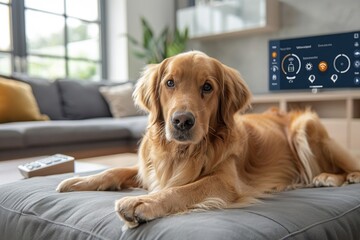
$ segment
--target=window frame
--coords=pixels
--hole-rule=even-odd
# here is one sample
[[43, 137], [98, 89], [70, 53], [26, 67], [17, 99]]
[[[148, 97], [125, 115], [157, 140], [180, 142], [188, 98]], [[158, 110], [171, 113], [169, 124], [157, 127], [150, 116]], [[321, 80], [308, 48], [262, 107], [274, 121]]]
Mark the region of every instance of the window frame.
[[[64, 5], [64, 13], [62, 14], [47, 11], [28, 7], [25, 7], [25, 0], [11, 0], [9, 4], [1, 3], [5, 5], [9, 5], [11, 9], [10, 13], [11, 15], [10, 20], [11, 22], [10, 31], [12, 46], [12, 52], [10, 52], [12, 61], [12, 74], [17, 73], [26, 74], [30, 76], [28, 72], [27, 62], [27, 58], [32, 56], [64, 60], [65, 62], [65, 74], [64, 78], [70, 78], [69, 61], [75, 60], [90, 63], [100, 64], [100, 80], [104, 80], [107, 79], [107, 59], [106, 36], [105, 0], [98, 0], [98, 14], [99, 16], [97, 20], [91, 21], [85, 20], [80, 18], [67, 15], [66, 10], [66, 0], [62, 0]], [[25, 14], [27, 9], [38, 12], [50, 14], [63, 17], [64, 23], [64, 43], [65, 52], [64, 56], [56, 56], [44, 54], [30, 53], [27, 48]], [[99, 60], [94, 60], [85, 58], [69, 57], [68, 45], [69, 41], [68, 36], [68, 28], [66, 24], [68, 19], [75, 19], [87, 24], [90, 23], [96, 23], [99, 27]], [[0, 51], [3, 52], [9, 53], [6, 51]]]
[[[11, 66], [10, 73], [13, 73], [14, 71], [14, 61], [15, 51], [13, 31], [13, 7], [12, 0], [11, 0], [7, 3], [3, 2], [0, 2], [0, 5], [3, 6], [7, 6], [9, 9], [9, 21], [10, 41], [10, 49], [8, 50], [0, 50], [0, 53], [9, 54], [10, 54], [10, 60]], [[2, 72], [1, 74], [3, 74]]]

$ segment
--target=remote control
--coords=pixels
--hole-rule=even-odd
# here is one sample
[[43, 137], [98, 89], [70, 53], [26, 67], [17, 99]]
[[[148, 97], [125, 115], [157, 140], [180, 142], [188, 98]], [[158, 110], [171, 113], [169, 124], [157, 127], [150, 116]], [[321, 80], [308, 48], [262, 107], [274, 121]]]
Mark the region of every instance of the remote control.
[[61, 154], [56, 154], [51, 156], [40, 159], [33, 162], [27, 163], [23, 165], [19, 165], [18, 168], [20, 172], [25, 178], [29, 178], [37, 176], [44, 176], [48, 175], [66, 173], [70, 172], [74, 172], [74, 157], [69, 156]]

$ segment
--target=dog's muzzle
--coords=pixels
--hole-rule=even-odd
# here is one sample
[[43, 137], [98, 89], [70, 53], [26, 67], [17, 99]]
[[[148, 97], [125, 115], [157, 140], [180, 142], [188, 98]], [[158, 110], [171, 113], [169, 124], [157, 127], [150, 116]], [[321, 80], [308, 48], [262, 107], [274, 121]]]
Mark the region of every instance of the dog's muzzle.
[[195, 119], [194, 115], [190, 112], [174, 112], [171, 118], [171, 123], [175, 131], [173, 132], [173, 136], [176, 140], [181, 141], [186, 141], [191, 140], [192, 135], [190, 131], [193, 127], [195, 124]]

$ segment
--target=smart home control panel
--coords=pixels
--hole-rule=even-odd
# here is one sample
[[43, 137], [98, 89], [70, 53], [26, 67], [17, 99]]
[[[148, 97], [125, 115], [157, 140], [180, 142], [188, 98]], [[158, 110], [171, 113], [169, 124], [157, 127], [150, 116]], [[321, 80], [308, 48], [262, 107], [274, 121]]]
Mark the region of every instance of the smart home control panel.
[[269, 90], [296, 89], [311, 89], [334, 88], [360, 88], [360, 31], [353, 32], [292, 39], [276, 40], [269, 41]]

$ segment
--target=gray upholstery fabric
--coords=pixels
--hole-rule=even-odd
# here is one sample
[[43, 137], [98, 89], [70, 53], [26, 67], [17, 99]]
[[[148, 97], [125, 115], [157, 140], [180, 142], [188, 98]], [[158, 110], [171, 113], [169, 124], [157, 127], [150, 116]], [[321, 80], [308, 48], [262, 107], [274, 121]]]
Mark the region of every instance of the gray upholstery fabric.
[[41, 113], [48, 115], [51, 120], [58, 120], [65, 119], [63, 115], [61, 105], [61, 101], [57, 86], [55, 83], [47, 79], [34, 78], [19, 74], [14, 74], [13, 78], [17, 80], [22, 81], [28, 83], [32, 87], [33, 93], [38, 104]]
[[118, 119], [110, 118], [100, 118], [80, 120], [75, 121], [73, 120], [49, 121], [16, 122], [3, 124], [0, 125], [0, 150], [5, 149], [10, 147], [15, 148], [53, 145], [98, 141], [96, 142], [105, 141], [135, 139], [141, 138], [146, 128], [147, 120], [147, 116], [137, 116]]
[[[16, 148], [21, 148], [25, 146], [24, 139], [23, 141], [22, 131], [19, 129], [3, 129], [1, 130], [0, 139], [0, 149], [4, 149], [11, 148], [9, 149]], [[0, 130], [1, 129], [4, 124], [1, 124], [0, 126]]]
[[104, 84], [99, 83], [97, 84], [92, 82], [91, 84], [85, 82], [63, 79], [57, 79], [56, 82], [59, 88], [60, 94], [63, 107], [63, 112], [65, 117], [72, 120], [84, 119], [106, 117], [112, 117], [109, 108], [105, 100], [99, 91], [99, 87]]
[[307, 239], [356, 240], [360, 239], [360, 184], [351, 185], [339, 188], [301, 189], [278, 194], [271, 198], [266, 199], [261, 203], [245, 208], [198, 212], [166, 217], [148, 222], [135, 229], [130, 229], [125, 232], [121, 232], [122, 223], [114, 211], [114, 201], [125, 196], [147, 194], [142, 190], [136, 189], [117, 192], [82, 192], [60, 193], [55, 192], [56, 185], [63, 179], [72, 176], [72, 174], [61, 175], [30, 179], [0, 186], [0, 230], [2, 239], [36, 239], [40, 240], [59, 239], [177, 239], [184, 240], [188, 239], [213, 240], [226, 239], [230, 240], [243, 239], [269, 240], [274, 239], [289, 239], [294, 240]]
[[62, 144], [43, 146], [38, 146], [19, 148], [14, 148], [0, 149], [0, 162], [4, 160], [9, 160], [13, 159], [26, 158], [37, 156], [47, 156], [59, 153], [76, 157], [86, 158], [95, 157], [103, 155], [114, 154], [118, 154], [126, 152], [135, 152], [138, 148], [139, 139], [129, 139], [125, 139], [111, 140], [84, 142], [65, 144], [67, 143]]

